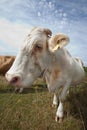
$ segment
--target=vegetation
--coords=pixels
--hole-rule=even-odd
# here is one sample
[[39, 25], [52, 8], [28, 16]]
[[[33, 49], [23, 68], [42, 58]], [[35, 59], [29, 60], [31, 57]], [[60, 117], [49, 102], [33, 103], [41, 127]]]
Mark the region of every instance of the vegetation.
[[[39, 81], [35, 82], [34, 87], [28, 88], [30, 89], [25, 89], [23, 93], [21, 94], [17, 94], [14, 92], [14, 88], [6, 82], [5, 78], [1, 76], [0, 79], [0, 130], [58, 130], [86, 130], [87, 128], [87, 76], [79, 86], [75, 89], [73, 88], [75, 87], [71, 87], [69, 95], [67, 96], [67, 100], [65, 104], [64, 109], [65, 116], [63, 122], [60, 124], [55, 122], [55, 117], [56, 109], [52, 107], [53, 94], [49, 93], [46, 87], [47, 86], [43, 84], [41, 80], [37, 80]], [[38, 83], [39, 83], [39, 85], [35, 85]], [[87, 68], [84, 69], [87, 70]]]
[[85, 73], [86, 71], [86, 77], [87, 75], [87, 67], [84, 67]]

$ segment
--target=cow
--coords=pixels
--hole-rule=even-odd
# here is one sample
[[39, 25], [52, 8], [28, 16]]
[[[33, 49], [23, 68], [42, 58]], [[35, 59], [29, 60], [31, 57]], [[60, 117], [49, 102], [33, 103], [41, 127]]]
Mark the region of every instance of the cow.
[[[65, 47], [69, 42], [69, 38], [67, 35], [59, 33], [52, 36], [52, 33], [50, 29], [48, 29], [40, 27], [36, 27], [32, 29], [30, 33], [25, 40], [12, 66], [6, 74], [6, 79], [12, 84], [20, 88], [21, 86], [24, 88], [28, 86], [31, 86], [34, 81], [42, 74], [45, 77], [48, 89], [50, 92], [54, 93], [53, 104], [53, 106], [58, 105], [56, 115], [55, 120], [61, 122], [64, 116], [64, 107], [63, 109], [65, 99], [66, 99], [67, 92], [69, 89], [71, 84], [78, 84], [84, 78], [85, 74], [83, 67], [74, 59], [69, 52]], [[59, 106], [58, 103], [58, 97], [59, 99]]]
[[15, 56], [0, 56], [0, 75], [5, 75], [5, 73], [9, 70], [13, 63], [15, 59]]

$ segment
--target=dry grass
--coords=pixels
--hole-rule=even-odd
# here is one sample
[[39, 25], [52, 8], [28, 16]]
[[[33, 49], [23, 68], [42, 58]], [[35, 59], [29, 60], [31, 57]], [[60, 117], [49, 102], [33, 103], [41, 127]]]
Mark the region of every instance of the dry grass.
[[58, 130], [87, 130], [87, 78], [79, 85], [76, 91], [75, 92], [73, 88], [71, 88], [70, 93], [67, 98], [67, 100], [64, 107], [65, 116], [63, 121], [64, 122], [60, 124], [55, 122], [55, 115], [56, 109], [52, 108], [52, 104], [53, 94], [50, 94], [47, 89], [46, 87], [42, 87], [34, 86], [34, 88], [27, 89], [21, 94], [15, 94], [13, 89], [12, 86], [8, 85], [8, 84], [4, 78], [5, 77], [0, 77], [0, 130]]

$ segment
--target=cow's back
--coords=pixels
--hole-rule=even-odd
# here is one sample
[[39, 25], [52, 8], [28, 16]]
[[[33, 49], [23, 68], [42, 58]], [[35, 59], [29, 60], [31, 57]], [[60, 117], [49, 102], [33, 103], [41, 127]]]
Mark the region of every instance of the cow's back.
[[83, 79], [85, 75], [84, 68], [78, 63], [80, 62], [77, 62], [73, 57], [73, 67], [72, 65], [73, 73], [73, 80], [74, 82], [78, 82], [82, 80], [80, 79]]

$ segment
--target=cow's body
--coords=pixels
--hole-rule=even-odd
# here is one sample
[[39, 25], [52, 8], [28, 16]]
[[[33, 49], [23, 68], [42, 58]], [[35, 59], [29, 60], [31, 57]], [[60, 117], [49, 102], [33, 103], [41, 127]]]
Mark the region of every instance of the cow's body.
[[[58, 96], [60, 101], [58, 108], [57, 109], [56, 118], [56, 122], [59, 117], [60, 121], [63, 117], [63, 103], [66, 97], [68, 91], [71, 84], [76, 84], [80, 82], [84, 77], [84, 70], [82, 66], [80, 65], [78, 61], [74, 59], [64, 47], [69, 41], [69, 39], [66, 35], [62, 34], [56, 34], [55, 36], [49, 37], [50, 34], [51, 36], [51, 31], [48, 29], [38, 28], [36, 28], [32, 30], [30, 34], [27, 38], [24, 45], [17, 56], [15, 61], [13, 65], [6, 75], [7, 80], [14, 85], [19, 87], [23, 86], [23, 88], [31, 85], [35, 79], [41, 75], [43, 73], [44, 76], [46, 80], [49, 91], [54, 93], [54, 95], [53, 104], [56, 105], [58, 104]], [[61, 93], [59, 93], [59, 89], [61, 88], [62, 89]]]
[[[82, 66], [80, 66], [79, 62], [76, 61], [75, 58], [73, 58], [65, 48], [61, 48], [60, 50], [55, 52], [55, 56], [54, 53], [52, 57], [52, 55], [47, 58], [43, 61], [43, 59], [41, 60], [40, 58], [40, 62], [42, 62], [41, 65], [42, 63], [42, 67], [40, 68], [45, 68], [46, 72], [45, 71], [45, 76], [49, 83], [47, 84], [51, 84], [49, 85], [50, 87], [48, 88], [52, 90], [50, 91], [55, 91], [55, 89], [61, 86], [63, 86], [69, 82], [71, 83], [69, 84], [78, 84], [84, 76], [84, 70]], [[52, 83], [54, 85], [51, 85]]]
[[0, 56], [0, 75], [5, 75], [5, 73], [9, 70], [13, 63], [15, 59], [15, 57], [13, 56]]

